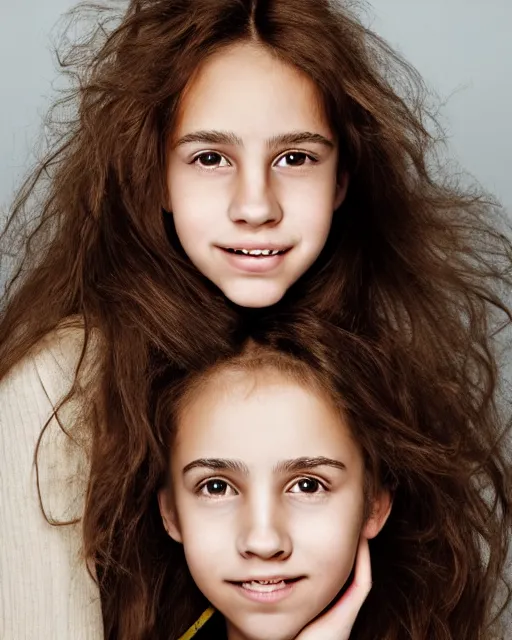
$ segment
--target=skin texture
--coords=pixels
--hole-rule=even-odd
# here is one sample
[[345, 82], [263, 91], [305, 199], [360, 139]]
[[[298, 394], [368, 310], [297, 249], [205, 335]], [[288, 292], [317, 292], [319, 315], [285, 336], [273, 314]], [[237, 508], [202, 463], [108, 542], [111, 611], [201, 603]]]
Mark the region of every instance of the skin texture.
[[[171, 456], [171, 483], [159, 495], [161, 513], [168, 533], [177, 541], [183, 543], [188, 565], [195, 582], [207, 598], [226, 617], [229, 640], [289, 640], [299, 637], [300, 632], [332, 602], [349, 577], [361, 540], [376, 536], [386, 520], [390, 506], [389, 494], [382, 492], [373, 500], [370, 517], [364, 522], [364, 469], [362, 455], [340, 415], [328, 400], [273, 372], [261, 375], [230, 371], [221, 373], [202, 388], [182, 413]], [[245, 597], [243, 590], [229, 583], [276, 576], [303, 577], [280, 602], [255, 602]], [[205, 459], [235, 460], [240, 468], [213, 468], [200, 462]], [[335, 625], [337, 639], [346, 617], [335, 608], [318, 620], [330, 616]], [[319, 457], [336, 461], [340, 467], [323, 464], [310, 469], [304, 461]], [[316, 638], [315, 623], [304, 632], [304, 638]], [[364, 594], [348, 623], [349, 630], [364, 598]], [[285, 461], [295, 461], [295, 468], [286, 468]], [[369, 557], [364, 570], [369, 574]]]
[[[333, 211], [342, 204], [347, 188], [347, 176], [337, 176], [338, 152], [337, 143], [324, 114], [315, 85], [307, 76], [275, 59], [265, 48], [252, 44], [236, 44], [210, 57], [195, 74], [183, 96], [174, 132], [169, 147], [168, 170], [169, 209], [173, 214], [177, 235], [190, 260], [235, 303], [247, 307], [264, 307], [278, 302], [290, 286], [312, 265], [324, 246], [331, 226]], [[276, 266], [264, 272], [247, 272], [233, 265], [221, 248], [291, 248]], [[280, 135], [315, 134], [329, 142], [277, 140]], [[232, 135], [228, 140], [202, 136], [195, 142], [184, 137], [207, 131]]]

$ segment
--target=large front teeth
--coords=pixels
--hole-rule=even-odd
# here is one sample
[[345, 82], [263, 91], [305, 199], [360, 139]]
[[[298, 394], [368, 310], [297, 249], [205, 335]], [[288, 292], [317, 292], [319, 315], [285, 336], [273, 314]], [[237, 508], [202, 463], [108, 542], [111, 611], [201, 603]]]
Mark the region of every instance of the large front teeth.
[[253, 250], [240, 249], [242, 250], [238, 250], [245, 255], [258, 256], [271, 256], [279, 254], [279, 250], [261, 250], [257, 249]]
[[242, 583], [242, 587], [249, 590], [253, 591], [264, 592], [271, 592], [282, 589], [286, 587], [286, 581], [252, 581]]

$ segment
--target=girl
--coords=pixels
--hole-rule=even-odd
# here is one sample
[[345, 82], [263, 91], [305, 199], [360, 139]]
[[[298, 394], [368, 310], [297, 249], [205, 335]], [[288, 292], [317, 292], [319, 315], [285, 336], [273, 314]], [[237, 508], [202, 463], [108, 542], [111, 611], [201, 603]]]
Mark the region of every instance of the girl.
[[[124, 582], [135, 581], [148, 598], [128, 601], [122, 588], [107, 593], [107, 602], [116, 608], [116, 638], [251, 640], [331, 640], [472, 639], [505, 638], [496, 623], [496, 594], [503, 595], [499, 560], [511, 531], [511, 485], [502, 445], [464, 436], [456, 425], [445, 424], [441, 439], [438, 425], [428, 419], [428, 406], [417, 406], [417, 415], [411, 415], [408, 383], [401, 366], [375, 345], [306, 317], [294, 323], [261, 323], [237, 354], [185, 375], [180, 382], [158, 392], [153, 411], [159, 454], [148, 461], [143, 475], [149, 486], [131, 537], [132, 574]], [[372, 558], [374, 584], [351, 632], [350, 628], [369, 588], [368, 539]], [[493, 487], [493, 497], [481, 495], [482, 486]], [[217, 612], [209, 621], [209, 602]], [[186, 629], [206, 609], [189, 633]], [[352, 569], [357, 554], [355, 577]]]
[[[322, 0], [134, 0], [119, 21], [95, 6], [101, 23], [59, 59], [76, 84], [55, 125], [55, 147], [21, 190], [3, 239], [7, 251], [23, 258], [4, 299], [0, 324], [0, 431], [2, 439], [2, 576], [8, 575], [2, 630], [5, 636], [99, 638], [102, 631], [97, 587], [86, 573], [82, 557], [87, 558], [105, 596], [130, 569], [132, 525], [138, 516], [142, 472], [160, 447], [147, 412], [157, 382], [164, 373], [169, 384], [181, 371], [203, 366], [233, 352], [251, 320], [267, 306], [285, 322], [306, 311], [376, 342], [381, 350], [396, 357], [410, 380], [410, 414], [415, 416], [423, 405], [442, 436], [446, 424], [456, 424], [461, 432], [491, 438], [501, 423], [496, 409], [497, 363], [493, 333], [511, 317], [502, 295], [510, 280], [510, 245], [493, 204], [477, 192], [464, 193], [432, 164], [434, 134], [428, 132], [423, 85], [415, 72], [342, 6]], [[128, 600], [148, 597], [134, 582]], [[47, 523], [75, 523], [52, 529]]]

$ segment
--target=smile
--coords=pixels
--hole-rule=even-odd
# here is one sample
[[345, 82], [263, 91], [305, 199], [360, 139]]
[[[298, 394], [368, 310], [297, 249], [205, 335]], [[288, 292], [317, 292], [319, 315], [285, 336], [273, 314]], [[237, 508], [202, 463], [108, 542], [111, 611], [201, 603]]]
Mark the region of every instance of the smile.
[[266, 274], [270, 276], [279, 272], [275, 271], [285, 262], [293, 247], [274, 246], [244, 247], [240, 246], [236, 247], [217, 246], [229, 266], [237, 272], [255, 276]]
[[278, 250], [280, 249], [231, 249], [229, 248], [225, 250], [230, 252], [228, 253], [235, 253], [236, 255], [253, 256], [259, 257], [260, 256], [264, 257], [269, 256], [276, 256], [284, 253], [287, 249]]
[[275, 603], [289, 596], [294, 590], [297, 584], [304, 577], [297, 577], [299, 578], [267, 580], [249, 580], [241, 582], [230, 582], [239, 592], [248, 599], [256, 602], [269, 603]]
[[271, 580], [267, 581], [253, 580], [251, 581], [244, 582], [240, 585], [245, 589], [253, 590], [264, 593], [282, 589], [286, 587], [286, 585], [294, 581], [295, 580]]
[[275, 249], [261, 248], [255, 249], [237, 248], [233, 248], [227, 247], [224, 251], [237, 255], [242, 255], [254, 257], [268, 257], [272, 256], [281, 255], [285, 253], [289, 249]]

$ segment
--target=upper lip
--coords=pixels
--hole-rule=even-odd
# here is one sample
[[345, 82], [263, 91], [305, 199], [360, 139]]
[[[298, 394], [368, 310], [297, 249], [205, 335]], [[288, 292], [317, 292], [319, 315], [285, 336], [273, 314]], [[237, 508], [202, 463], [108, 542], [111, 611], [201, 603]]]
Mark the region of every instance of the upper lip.
[[296, 580], [303, 576], [293, 576], [285, 575], [287, 576], [279, 575], [277, 576], [255, 576], [249, 577], [239, 580], [231, 580], [228, 582], [234, 582], [241, 583], [255, 581], [285, 581]]
[[272, 242], [266, 243], [259, 241], [258, 242], [252, 241], [248, 241], [244, 243], [239, 242], [231, 244], [225, 244], [217, 245], [221, 248], [226, 249], [231, 249], [240, 250], [244, 249], [249, 250], [269, 250], [276, 251], [274, 250], [283, 251], [289, 249], [292, 245], [279, 244]]

